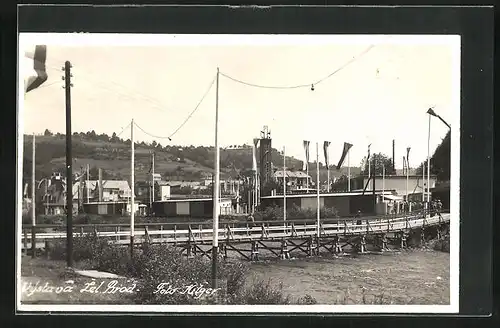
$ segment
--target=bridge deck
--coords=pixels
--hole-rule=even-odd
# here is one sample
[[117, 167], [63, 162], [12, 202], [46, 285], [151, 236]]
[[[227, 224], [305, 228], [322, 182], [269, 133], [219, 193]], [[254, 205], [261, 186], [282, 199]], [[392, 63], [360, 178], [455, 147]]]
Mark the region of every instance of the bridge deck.
[[[322, 220], [319, 226], [315, 223], [304, 220], [282, 221], [272, 221], [248, 223], [230, 223], [222, 225], [219, 229], [218, 238], [221, 243], [228, 242], [241, 242], [290, 239], [305, 239], [313, 236], [324, 237], [365, 235], [402, 232], [421, 227], [436, 225], [449, 222], [451, 214], [439, 214], [432, 216], [425, 216], [419, 213], [397, 217], [386, 217], [369, 220], [362, 219], [361, 224], [357, 224], [357, 219], [343, 220]], [[184, 224], [187, 228], [177, 229], [177, 225], [168, 223], [158, 224], [141, 224], [134, 232], [134, 243], [141, 243], [147, 240], [152, 243], [162, 243], [183, 244], [187, 243], [200, 244], [209, 244], [212, 240], [213, 229], [210, 223], [194, 224]], [[130, 228], [122, 224], [105, 224], [101, 225], [78, 225], [74, 228], [81, 231], [73, 233], [74, 238], [79, 237], [86, 233], [94, 233], [99, 237], [108, 237], [110, 243], [123, 244], [130, 244]], [[66, 232], [36, 232], [36, 248], [44, 248], [46, 241], [62, 239], [66, 239]], [[23, 248], [31, 248], [31, 227], [23, 227], [23, 233], [21, 242]], [[45, 225], [36, 227], [39, 229], [48, 229], [61, 228], [61, 225]], [[114, 231], [104, 231], [111, 229]]]

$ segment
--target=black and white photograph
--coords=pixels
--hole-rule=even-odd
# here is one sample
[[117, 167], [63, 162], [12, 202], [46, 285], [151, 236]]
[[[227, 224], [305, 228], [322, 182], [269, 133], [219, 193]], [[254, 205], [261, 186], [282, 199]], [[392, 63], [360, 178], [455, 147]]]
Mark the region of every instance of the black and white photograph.
[[50, 33], [19, 33], [17, 188], [17, 309], [30, 311], [173, 312], [457, 313], [459, 302], [460, 79], [460, 35], [233, 35]]

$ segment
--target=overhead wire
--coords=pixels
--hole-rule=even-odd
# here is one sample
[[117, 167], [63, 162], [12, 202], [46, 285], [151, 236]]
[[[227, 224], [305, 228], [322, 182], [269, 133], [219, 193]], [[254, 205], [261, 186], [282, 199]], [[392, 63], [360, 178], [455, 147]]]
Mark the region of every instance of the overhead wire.
[[370, 51], [370, 50], [376, 46], [372, 44], [366, 49], [362, 52], [356, 56], [355, 56], [347, 62], [332, 72], [328, 75], [314, 82], [303, 84], [294, 85], [286, 86], [277, 86], [261, 85], [248, 82], [240, 80], [230, 76], [220, 71], [220, 75], [221, 75], [235, 82], [252, 87], [270, 89], [293, 89], [309, 87], [313, 87], [323, 82], [340, 71], [354, 62]]
[[176, 130], [168, 136], [159, 136], [152, 134], [148, 132], [137, 124], [138, 123], [134, 122], [134, 125], [138, 127], [142, 132], [154, 138], [163, 139], [167, 139], [170, 141], [173, 136], [191, 119], [194, 114], [199, 108], [202, 103], [212, 88], [213, 85], [216, 79], [216, 77], [214, 77], [210, 84], [208, 88], [196, 106], [190, 113], [187, 117], [179, 126]]

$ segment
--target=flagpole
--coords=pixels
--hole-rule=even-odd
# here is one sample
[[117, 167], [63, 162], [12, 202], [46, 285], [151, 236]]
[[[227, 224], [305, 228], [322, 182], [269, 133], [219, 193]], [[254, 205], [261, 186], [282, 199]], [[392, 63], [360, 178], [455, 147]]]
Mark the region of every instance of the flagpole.
[[135, 192], [134, 188], [135, 180], [135, 162], [134, 164], [135, 156], [134, 133], [134, 119], [132, 119], [131, 124], [131, 180], [130, 178], [131, 184], [131, 205], [130, 228], [130, 247], [131, 257], [133, 257], [134, 245], [134, 232], [135, 234], [134, 227], [135, 213], [134, 209], [135, 201]]
[[383, 164], [382, 167], [382, 197], [384, 204], [385, 202], [385, 164]]
[[[306, 176], [307, 174], [306, 184], [307, 194], [309, 191], [309, 162], [308, 164], [309, 160], [307, 155], [306, 157]], [[307, 148], [306, 153], [308, 153], [309, 145], [307, 145]]]
[[425, 187], [426, 182], [425, 175], [425, 162], [423, 162], [422, 165], [422, 196], [422, 202], [426, 201], [425, 200]]
[[317, 235], [318, 241], [317, 248], [318, 246], [318, 251], [319, 253], [319, 248], [320, 228], [320, 201], [319, 180], [319, 145], [317, 141], [316, 143], [316, 150], [317, 154], [316, 163], [316, 173], [317, 186], [316, 190], [317, 202]]
[[211, 272], [212, 284], [212, 288], [217, 289], [217, 273], [218, 251], [218, 235], [219, 213], [219, 203], [220, 159], [220, 152], [218, 140], [218, 123], [219, 119], [218, 115], [219, 97], [219, 69], [217, 66], [216, 85], [215, 127], [215, 179], [214, 183], [213, 206], [213, 230], [212, 253], [212, 268]]
[[352, 191], [351, 190], [351, 188], [350, 177], [351, 177], [350, 172], [350, 148], [347, 153], [348, 165], [348, 192]]
[[152, 155], [152, 189], [152, 195], [151, 199], [152, 199], [151, 209], [150, 209], [152, 213], [152, 206], [155, 201], [155, 182], [154, 178], [155, 174], [155, 153], [153, 150]]
[[90, 190], [89, 185], [89, 165], [87, 162], [87, 181], [86, 185], [87, 197], [87, 203], [91, 202], [90, 201], [89, 188]]
[[330, 191], [330, 174], [329, 165], [327, 165], [327, 193], [331, 192]]
[[285, 146], [283, 146], [283, 189], [284, 198], [283, 216], [285, 222], [286, 220], [286, 155], [285, 150], [286, 152]]
[[430, 200], [430, 144], [431, 124], [431, 116], [429, 113], [428, 126], [428, 147], [427, 166], [427, 208], [429, 208]]
[[367, 159], [368, 163], [368, 177], [371, 177], [371, 162], [369, 158]]
[[258, 198], [258, 192], [257, 188], [258, 182], [258, 176], [256, 158], [256, 145], [255, 138], [253, 142], [252, 153], [253, 159], [254, 179], [254, 192], [255, 198], [254, 209], [254, 213], [255, 211], [257, 206]]

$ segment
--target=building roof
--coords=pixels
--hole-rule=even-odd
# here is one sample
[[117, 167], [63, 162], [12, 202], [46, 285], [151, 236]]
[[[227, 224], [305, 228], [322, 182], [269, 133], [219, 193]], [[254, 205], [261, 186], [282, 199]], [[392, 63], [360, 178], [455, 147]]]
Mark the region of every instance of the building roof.
[[[195, 202], [212, 201], [212, 197], [208, 198], [192, 198], [176, 199], [172, 199], [157, 201], [154, 202], [156, 203], [175, 202]], [[222, 201], [228, 202], [226, 201], [231, 201], [231, 198], [221, 198], [220, 197], [219, 202], [224, 202]]]
[[[124, 180], [103, 180], [103, 189], [117, 189], [125, 191], [131, 191], [128, 181]], [[96, 190], [96, 189], [98, 185], [98, 180], [84, 180], [82, 185], [85, 189], [87, 182], [91, 193]], [[77, 195], [80, 184], [80, 181], [78, 181], [73, 184], [73, 199], [78, 198], [78, 195]]]
[[[406, 179], [406, 175], [385, 175], [385, 179]], [[422, 179], [422, 175], [409, 175], [408, 178], [413, 179]], [[381, 179], [384, 177], [381, 175], [376, 175], [375, 178], [377, 179]], [[433, 179], [437, 179], [437, 176], [435, 175], [431, 175], [430, 178]], [[361, 176], [365, 179], [368, 179], [368, 176], [366, 175]], [[352, 177], [352, 179], [355, 179], [357, 177]]]
[[167, 181], [167, 184], [171, 186], [190, 187], [199, 186], [201, 183], [198, 181]]
[[[353, 191], [351, 192], [328, 193], [320, 193], [320, 197], [326, 197], [359, 196], [363, 194], [363, 191]], [[313, 197], [313, 198], [317, 197], [317, 193], [301, 194], [287, 194], [286, 198], [304, 198]], [[266, 196], [260, 197], [263, 199], [276, 199], [274, 198], [282, 199], [284, 195], [280, 195], [272, 196]], [[394, 190], [385, 190], [383, 194], [386, 195], [393, 195]], [[367, 190], [363, 195], [367, 196], [373, 195], [373, 190]], [[382, 190], [376, 190], [375, 193], [377, 195], [382, 195]]]
[[[294, 171], [286, 170], [285, 173], [287, 178], [304, 178], [304, 179], [308, 177], [311, 178], [310, 176], [309, 176], [305, 173], [301, 171]], [[283, 172], [282, 170], [278, 170], [272, 174], [276, 178], [282, 178], [283, 176]]]

